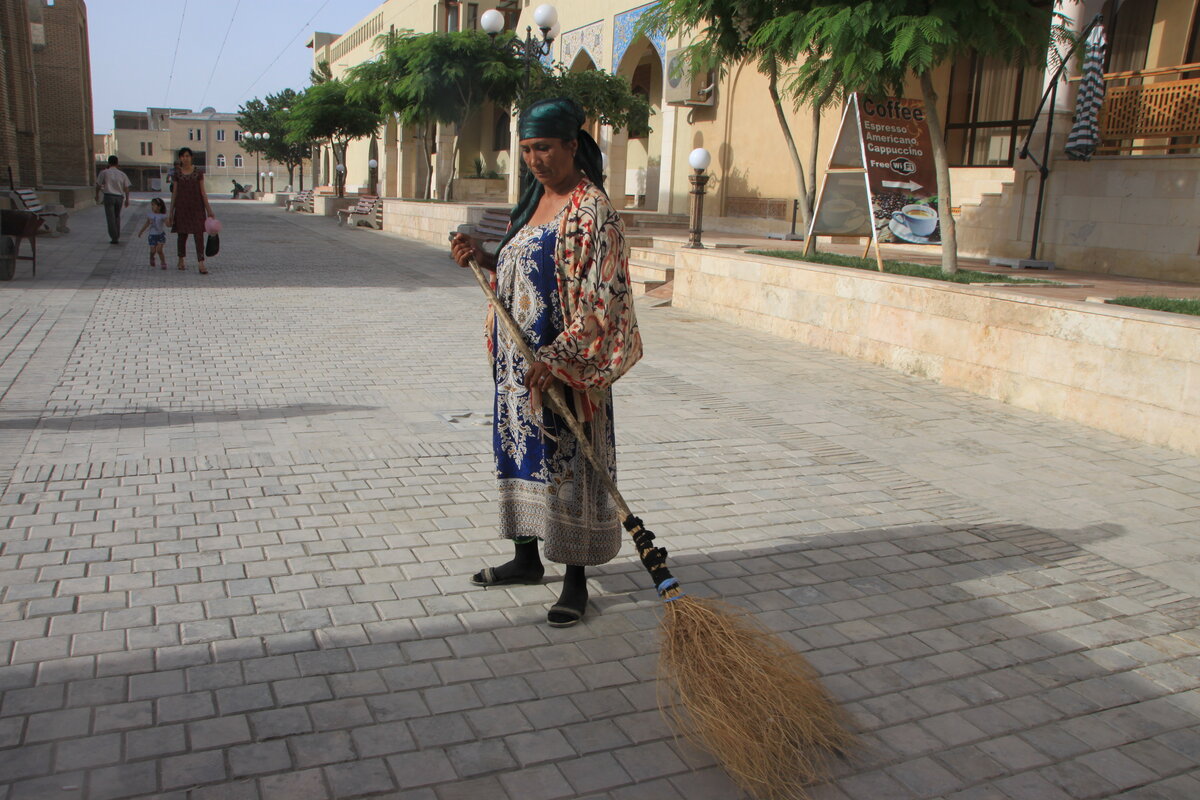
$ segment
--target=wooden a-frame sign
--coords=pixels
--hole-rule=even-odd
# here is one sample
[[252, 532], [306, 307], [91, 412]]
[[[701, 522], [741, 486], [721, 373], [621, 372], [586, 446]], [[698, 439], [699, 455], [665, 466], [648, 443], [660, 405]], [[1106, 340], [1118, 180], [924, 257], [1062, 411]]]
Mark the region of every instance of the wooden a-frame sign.
[[816, 235], [868, 238], [864, 258], [874, 244], [878, 269], [884, 270], [880, 249], [881, 227], [890, 241], [924, 244], [938, 244], [936, 195], [927, 190], [936, 184], [930, 137], [922, 101], [903, 98], [867, 98], [855, 93], [848, 100], [806, 237], [805, 253], [810, 252]]

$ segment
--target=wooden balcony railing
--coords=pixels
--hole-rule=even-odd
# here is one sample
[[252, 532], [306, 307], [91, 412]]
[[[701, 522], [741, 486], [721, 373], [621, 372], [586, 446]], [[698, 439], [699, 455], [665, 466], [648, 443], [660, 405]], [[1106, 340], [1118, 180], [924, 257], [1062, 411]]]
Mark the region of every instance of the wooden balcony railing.
[[1168, 68], [1105, 74], [1106, 92], [1100, 120], [1101, 145], [1097, 150], [1098, 155], [1155, 153], [1200, 153], [1200, 62]]

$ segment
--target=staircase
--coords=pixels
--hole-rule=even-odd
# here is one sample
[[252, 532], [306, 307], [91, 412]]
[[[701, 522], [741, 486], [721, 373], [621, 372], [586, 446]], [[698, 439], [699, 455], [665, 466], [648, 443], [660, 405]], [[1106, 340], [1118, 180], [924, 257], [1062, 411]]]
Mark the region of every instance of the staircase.
[[674, 276], [675, 249], [659, 248], [647, 245], [630, 246], [629, 273], [634, 296], [641, 296], [672, 281]]
[[956, 217], [967, 211], [978, 207], [990, 199], [995, 199], [1012, 187], [1015, 181], [1015, 171], [1012, 167], [973, 168], [955, 168], [951, 169], [955, 206], [953, 210]]

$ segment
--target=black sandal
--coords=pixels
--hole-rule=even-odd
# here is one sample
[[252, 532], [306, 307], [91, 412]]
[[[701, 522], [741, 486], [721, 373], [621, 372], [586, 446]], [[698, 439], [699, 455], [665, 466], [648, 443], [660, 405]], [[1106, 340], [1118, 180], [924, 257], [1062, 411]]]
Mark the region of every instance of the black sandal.
[[[547, 622], [549, 626], [559, 628], [571, 627], [579, 623], [583, 617], [586, 611], [586, 606], [582, 609], [577, 609], [566, 605], [556, 604], [549, 609], [547, 616]], [[561, 615], [559, 620], [553, 618], [555, 614]]]
[[503, 578], [496, 578], [495, 568], [487, 567], [471, 577], [470, 582], [474, 585], [487, 587], [509, 585], [531, 585], [541, 583], [544, 575], [544, 569], [538, 571], [536, 575], [528, 573], [515, 575]]

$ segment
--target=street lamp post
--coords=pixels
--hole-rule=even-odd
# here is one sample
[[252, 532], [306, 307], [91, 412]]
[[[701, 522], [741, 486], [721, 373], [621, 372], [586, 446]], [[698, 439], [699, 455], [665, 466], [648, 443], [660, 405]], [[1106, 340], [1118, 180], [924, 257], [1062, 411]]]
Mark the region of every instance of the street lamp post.
[[[527, 26], [525, 41], [515, 37], [506, 46], [513, 54], [522, 58], [526, 66], [525, 89], [528, 89], [532, 63], [551, 52], [553, 42], [558, 32], [557, 24], [558, 20], [556, 9], [552, 5], [544, 4], [537, 7], [534, 12], [534, 22], [542, 33], [540, 42], [532, 36], [532, 26]], [[505, 21], [503, 14], [492, 8], [480, 16], [480, 27], [495, 41], [497, 35], [503, 30]]]
[[368, 161], [369, 173], [369, 185], [368, 194], [373, 196], [377, 194], [376, 190], [378, 161], [375, 159], [371, 159]]
[[256, 164], [255, 168], [257, 185], [256, 191], [260, 193], [263, 191], [263, 175], [259, 173], [259, 162], [260, 148], [266, 141], [270, 139], [270, 134], [267, 132], [252, 132], [246, 135], [254, 144], [256, 160]]
[[270, 191], [273, 195], [274, 191], [274, 175], [273, 171], [268, 171], [268, 175], [270, 182]]
[[341, 198], [344, 194], [344, 177], [346, 170], [345, 164], [338, 163], [335, 168], [336, 174], [335, 183], [336, 181], [337, 197]]
[[690, 205], [690, 236], [688, 244], [684, 247], [695, 249], [703, 249], [701, 241], [702, 227], [703, 200], [705, 192], [705, 187], [710, 177], [703, 173], [711, 163], [711, 154], [705, 148], [696, 148], [689, 155], [689, 163], [695, 172], [689, 177], [692, 187]]

